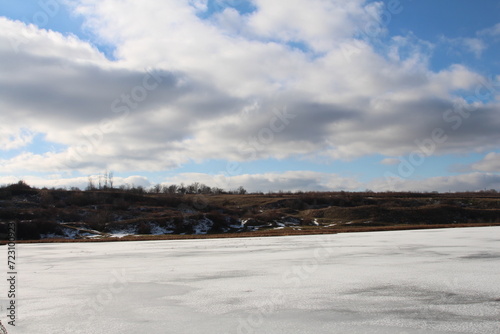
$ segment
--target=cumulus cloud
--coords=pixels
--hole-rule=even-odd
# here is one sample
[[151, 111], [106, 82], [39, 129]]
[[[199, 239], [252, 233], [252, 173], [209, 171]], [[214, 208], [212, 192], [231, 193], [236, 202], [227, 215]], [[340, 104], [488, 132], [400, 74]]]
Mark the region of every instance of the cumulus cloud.
[[490, 152], [480, 161], [471, 165], [471, 169], [478, 171], [491, 172], [500, 172], [500, 153], [494, 152]]
[[[207, 1], [162, 1], [80, 0], [70, 2], [74, 12], [82, 16], [86, 26], [100, 41], [113, 45], [116, 60], [109, 60], [88, 42], [0, 17], [0, 107], [8, 112], [0, 113], [0, 124], [9, 124], [0, 134], [2, 150], [23, 149], [37, 133], [64, 148], [51, 152], [23, 152], [12, 158], [0, 160], [0, 171], [7, 174], [16, 171], [76, 171], [87, 174], [108, 169], [118, 171], [157, 171], [173, 169], [191, 161], [217, 159], [238, 161], [313, 155], [346, 160], [376, 153], [388, 156], [405, 155], [419, 148], [418, 143], [431, 138], [434, 128], [442, 128], [447, 139], [435, 146], [432, 154], [493, 150], [500, 144], [498, 106], [483, 96], [498, 97], [499, 81], [489, 81], [464, 66], [455, 65], [438, 72], [429, 69], [428, 62], [431, 46], [410, 36], [400, 36], [393, 39], [388, 53], [382, 54], [359, 32], [376, 25], [383, 35], [383, 3], [336, 0], [290, 0], [285, 5], [271, 1], [253, 1], [254, 11], [242, 14], [229, 6], [206, 20], [199, 15], [208, 9]], [[301, 185], [308, 189], [344, 186], [349, 190], [359, 186], [351, 180], [344, 184], [331, 176], [286, 174], [290, 181], [278, 183], [286, 190]], [[278, 184], [273, 174], [254, 180], [247, 174], [239, 181], [249, 185]], [[481, 54], [483, 45], [473, 40], [466, 42], [471, 51]], [[456, 95], [457, 91], [470, 91], [470, 99]]]
[[378, 25], [381, 3], [366, 4], [364, 0], [347, 1], [337, 0], [328, 1], [314, 0], [290, 0], [285, 4], [277, 2], [262, 0], [255, 0], [258, 10], [248, 18], [247, 24], [249, 29], [253, 34], [274, 40], [278, 39], [283, 41], [300, 42], [304, 43], [310, 47], [316, 52], [328, 52], [341, 42], [350, 39], [361, 30], [371, 24]]

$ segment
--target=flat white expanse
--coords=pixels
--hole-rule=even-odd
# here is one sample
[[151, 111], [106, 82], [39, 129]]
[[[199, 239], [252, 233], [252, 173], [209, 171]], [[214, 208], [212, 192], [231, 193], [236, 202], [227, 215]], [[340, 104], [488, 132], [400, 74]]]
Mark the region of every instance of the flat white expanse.
[[[92, 334], [159, 333], [385, 333], [500, 333], [500, 228], [496, 227], [471, 228], [268, 238], [106, 243], [41, 244], [18, 245], [18, 303], [16, 327], [6, 326], [10, 333], [62, 334], [77, 333]], [[0, 319], [6, 324], [6, 280], [2, 278], [2, 312]]]

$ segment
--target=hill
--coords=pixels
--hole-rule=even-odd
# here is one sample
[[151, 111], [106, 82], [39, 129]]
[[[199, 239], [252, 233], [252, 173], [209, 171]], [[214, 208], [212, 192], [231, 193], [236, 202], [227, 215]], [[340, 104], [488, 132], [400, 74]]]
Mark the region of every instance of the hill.
[[97, 241], [217, 237], [313, 234], [359, 231], [500, 225], [500, 194], [494, 191], [460, 193], [332, 192], [304, 192], [290, 193], [248, 194], [241, 189], [237, 192], [225, 193], [219, 191], [215, 193], [161, 192], [154, 189], [147, 191], [141, 188], [123, 189], [95, 189], [87, 190], [39, 189], [33, 188], [22, 182], [0, 188], [0, 240], [7, 240], [8, 224], [15, 221], [18, 241]]

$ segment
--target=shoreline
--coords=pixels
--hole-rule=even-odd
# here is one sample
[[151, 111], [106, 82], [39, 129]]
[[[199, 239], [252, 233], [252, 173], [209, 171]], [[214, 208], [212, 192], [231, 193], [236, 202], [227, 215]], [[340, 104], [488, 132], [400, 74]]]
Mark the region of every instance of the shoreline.
[[[469, 224], [439, 224], [417, 225], [401, 225], [385, 226], [329, 228], [304, 230], [285, 229], [281, 230], [264, 230], [249, 232], [212, 234], [174, 235], [170, 234], [162, 235], [134, 235], [122, 237], [100, 238], [62, 239], [61, 238], [53, 239], [29, 240], [16, 240], [16, 244], [35, 244], [58, 243], [91, 243], [114, 242], [154, 241], [181, 240], [206, 239], [246, 238], [274, 237], [316, 235], [350, 233], [377, 232], [417, 230], [445, 229], [452, 228], [487, 227], [500, 226], [500, 223], [473, 223]], [[1, 240], [0, 245], [6, 245], [9, 241]]]

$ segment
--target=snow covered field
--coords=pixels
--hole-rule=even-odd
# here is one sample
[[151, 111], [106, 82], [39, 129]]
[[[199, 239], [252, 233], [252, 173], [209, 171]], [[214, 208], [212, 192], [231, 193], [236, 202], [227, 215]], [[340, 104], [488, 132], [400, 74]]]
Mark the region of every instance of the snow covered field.
[[[101, 334], [143, 333], [147, 334], [184, 333], [407, 333], [500, 333], [500, 227], [473, 228], [267, 238], [104, 243], [40, 244], [18, 245], [18, 303], [16, 327], [6, 326], [9, 333], [66, 334], [72, 333]], [[3, 297], [1, 320], [6, 325], [6, 301]], [[2, 278], [2, 297], [7, 295], [7, 282]]]

